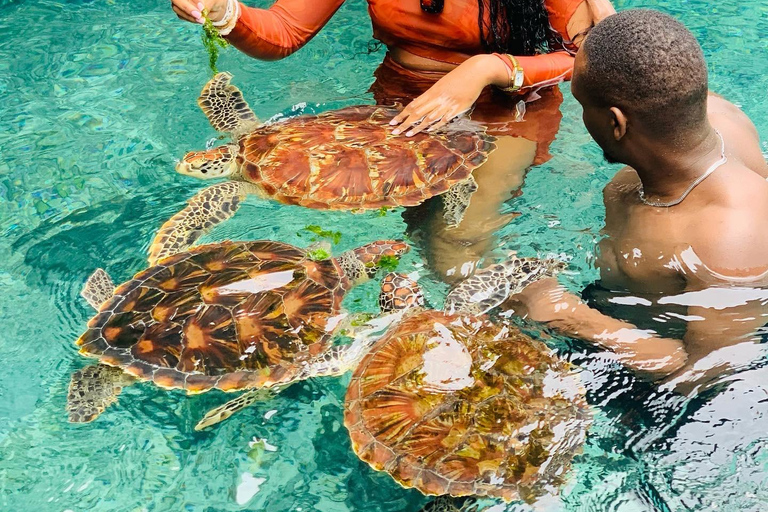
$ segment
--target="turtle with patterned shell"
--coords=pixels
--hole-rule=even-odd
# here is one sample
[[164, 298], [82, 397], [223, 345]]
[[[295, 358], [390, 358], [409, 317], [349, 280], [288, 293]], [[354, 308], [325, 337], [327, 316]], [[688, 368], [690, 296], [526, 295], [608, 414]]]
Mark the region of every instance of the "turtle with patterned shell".
[[[335, 375], [347, 369], [355, 370], [346, 394], [344, 420], [356, 454], [375, 469], [388, 472], [401, 485], [440, 497], [427, 506], [432, 512], [460, 510], [453, 497], [482, 496], [531, 501], [545, 493], [555, 494], [565, 478], [572, 459], [583, 443], [592, 418], [577, 371], [542, 344], [512, 326], [493, 321], [485, 314], [535, 280], [551, 276], [564, 267], [560, 261], [511, 257], [508, 261], [481, 270], [449, 292], [443, 311], [425, 308], [418, 285], [406, 275], [389, 273], [382, 282], [380, 305], [383, 313], [401, 311], [386, 332], [378, 338], [359, 339], [333, 354]], [[209, 413], [198, 426], [208, 426], [254, 400], [255, 394], [246, 393], [231, 403]]]
[[471, 172], [486, 161], [489, 153], [495, 149], [495, 138], [485, 133], [484, 127], [465, 118], [459, 119], [432, 133], [419, 133], [412, 137], [394, 136], [389, 122], [398, 112], [397, 108], [371, 105], [353, 106], [316, 115], [306, 115], [270, 124], [260, 123], [237, 88], [230, 84], [231, 74], [219, 73], [205, 85], [197, 102], [215, 129], [230, 135], [231, 143], [203, 151], [188, 153], [175, 169], [182, 174], [205, 179], [226, 178], [230, 180], [207, 187], [190, 199], [188, 205], [168, 221], [161, 229], [152, 250], [156, 259], [165, 256], [161, 249], [173, 250], [177, 243], [189, 244], [208, 228], [234, 215], [242, 199], [249, 194], [272, 198], [283, 203], [318, 209], [378, 209], [383, 207], [414, 206], [434, 196], [443, 194], [445, 220], [450, 227], [459, 223], [477, 186]]
[[67, 402], [70, 422], [90, 422], [115, 401], [123, 386], [138, 380], [146, 380], [166, 389], [182, 389], [191, 394], [217, 389], [224, 391], [257, 390], [264, 392], [274, 385], [297, 378], [307, 367], [314, 371], [305, 376], [332, 375], [334, 370], [315, 364], [333, 356], [332, 336], [343, 322], [341, 303], [345, 294], [356, 284], [374, 276], [383, 257], [399, 257], [410, 249], [401, 241], [381, 240], [346, 252], [335, 258], [316, 260], [307, 251], [285, 243], [261, 241], [213, 243], [182, 251], [157, 261], [150, 259], [151, 266], [116, 288], [107, 274], [99, 268], [88, 280], [81, 295], [99, 312], [88, 322], [88, 329], [77, 341], [81, 354], [99, 359], [99, 363], [77, 371], [72, 375]]

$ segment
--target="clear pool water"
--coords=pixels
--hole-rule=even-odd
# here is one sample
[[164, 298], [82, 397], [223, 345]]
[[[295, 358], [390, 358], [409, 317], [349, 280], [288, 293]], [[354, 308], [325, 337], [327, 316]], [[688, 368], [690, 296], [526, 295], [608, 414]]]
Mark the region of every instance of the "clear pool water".
[[[418, 492], [402, 489], [386, 475], [373, 472], [352, 454], [341, 418], [345, 379], [319, 380], [296, 385], [275, 400], [253, 407], [210, 432], [196, 433], [192, 428], [202, 412], [225, 400], [218, 392], [190, 398], [143, 384], [126, 388], [119, 402], [93, 424], [69, 425], [63, 409], [70, 372], [87, 364], [73, 344], [91, 313], [77, 294], [86, 276], [99, 265], [121, 280], [143, 267], [151, 234], [202, 183], [173, 173], [174, 159], [215, 136], [194, 101], [208, 74], [197, 27], [178, 22], [165, 1], [0, 0], [0, 361], [0, 511], [74, 511], [416, 511], [426, 502]], [[581, 352], [578, 344], [553, 340], [583, 366], [597, 418], [588, 442], [562, 495], [540, 504], [540, 510], [615, 512], [711, 510], [763, 511], [768, 509], [768, 435], [765, 428], [768, 373], [759, 356], [712, 392], [688, 401], [655, 391], [604, 360]], [[498, 234], [502, 248], [529, 253], [553, 252], [571, 257], [571, 272], [561, 280], [577, 292], [597, 277], [591, 261], [603, 216], [600, 190], [617, 168], [605, 164], [580, 123], [580, 111], [565, 87], [562, 127], [552, 149], [555, 158], [528, 173], [523, 194], [506, 205], [522, 215]], [[219, 67], [231, 71], [260, 118], [303, 111], [319, 111], [373, 100], [366, 92], [383, 51], [369, 46], [371, 34], [363, 0], [349, 0], [321, 35], [299, 53], [278, 63], [260, 63], [228, 50]], [[740, 105], [753, 118], [764, 141], [768, 138], [768, 5], [762, 0], [740, 2], [621, 0], [616, 7], [653, 6], [678, 16], [696, 33], [709, 59], [712, 88]], [[272, 238], [302, 245], [308, 241], [301, 228], [313, 223], [344, 232], [340, 250], [378, 236], [401, 237], [406, 229], [398, 210], [387, 215], [314, 212], [250, 198], [235, 219], [206, 238]], [[355, 291], [347, 303], [352, 310], [372, 306], [378, 289], [374, 282]], [[438, 302], [446, 288], [424, 271], [427, 290]], [[418, 249], [405, 262], [420, 265]], [[512, 503], [505, 510], [528, 510], [527, 506]]]

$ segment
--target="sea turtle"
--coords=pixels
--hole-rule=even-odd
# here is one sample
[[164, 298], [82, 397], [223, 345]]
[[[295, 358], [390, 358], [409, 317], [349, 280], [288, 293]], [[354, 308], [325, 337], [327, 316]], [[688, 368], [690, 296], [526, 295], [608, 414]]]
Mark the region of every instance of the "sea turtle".
[[[577, 371], [546, 347], [515, 327], [493, 321], [485, 314], [532, 282], [556, 274], [564, 265], [558, 261], [511, 257], [508, 261], [481, 270], [449, 292], [443, 311], [425, 308], [418, 285], [405, 275], [390, 273], [383, 279], [380, 300], [381, 312], [402, 311], [382, 337], [357, 340], [345, 348], [341, 347], [321, 365], [334, 367], [333, 375], [355, 369], [345, 397], [344, 418], [356, 454], [375, 469], [389, 472], [402, 486], [415, 488], [427, 495], [443, 495], [429, 506], [432, 511], [458, 510], [451, 497], [486, 496], [531, 501], [545, 492], [554, 493], [565, 477], [570, 461], [583, 443], [591, 418]], [[256, 393], [245, 393], [230, 403], [211, 411], [198, 426], [207, 426], [256, 400]]]
[[225, 391], [262, 389], [293, 379], [305, 362], [324, 359], [331, 348], [331, 337], [343, 318], [340, 304], [345, 294], [351, 287], [373, 275], [383, 257], [399, 257], [410, 248], [401, 241], [381, 240], [346, 252], [335, 258], [316, 260], [306, 251], [285, 243], [263, 240], [244, 242], [223, 242], [199, 246], [162, 259], [115, 289], [107, 273], [99, 269], [88, 280], [82, 294], [98, 312], [88, 323], [88, 329], [77, 341], [81, 354], [99, 359], [99, 363], [75, 372], [71, 378], [67, 406], [71, 422], [91, 422], [117, 397], [123, 386], [137, 379], [148, 380], [165, 389], [183, 389], [192, 394], [216, 388]]
[[[533, 279], [553, 275], [561, 263], [512, 260], [509, 264], [500, 265], [484, 270], [452, 291], [443, 311], [417, 308], [407, 314], [373, 345], [356, 367], [346, 393], [344, 422], [356, 454], [376, 470], [386, 471], [401, 485], [440, 497], [425, 509], [444, 512], [464, 510], [452, 497], [483, 496], [532, 502], [544, 493], [556, 494], [574, 455], [583, 443], [591, 418], [578, 373], [543, 344], [514, 327], [493, 321], [484, 313]], [[382, 283], [382, 303], [409, 299], [414, 287], [404, 275], [389, 274]]]
[[[191, 241], [206, 229], [232, 216], [245, 196], [252, 193], [273, 198], [284, 203], [319, 209], [373, 209], [396, 206], [414, 206], [435, 195], [444, 194], [445, 218], [449, 225], [458, 225], [476, 187], [471, 172], [486, 161], [488, 154], [495, 148], [494, 137], [486, 134], [482, 126], [465, 118], [453, 122], [433, 133], [419, 133], [412, 137], [393, 136], [389, 122], [398, 112], [398, 108], [372, 105], [354, 106], [315, 115], [306, 115], [270, 124], [260, 124], [237, 88], [229, 83], [232, 77], [229, 73], [218, 73], [206, 84], [197, 102], [215, 129], [230, 134], [232, 142], [209, 150], [187, 153], [175, 168], [182, 174], [206, 179], [227, 177], [231, 180], [208, 187], [197, 193], [183, 210], [176, 214], [161, 228], [157, 239], [163, 246], [172, 248], [177, 240]], [[153, 249], [156, 258], [164, 256], [158, 245]]]

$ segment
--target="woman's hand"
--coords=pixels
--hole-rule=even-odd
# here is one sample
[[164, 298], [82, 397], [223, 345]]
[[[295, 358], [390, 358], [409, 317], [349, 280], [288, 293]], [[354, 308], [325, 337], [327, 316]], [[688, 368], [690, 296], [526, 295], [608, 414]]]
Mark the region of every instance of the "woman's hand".
[[208, 17], [213, 21], [219, 21], [225, 14], [227, 4], [227, 0], [172, 0], [172, 8], [179, 18], [190, 22], [202, 24], [204, 22], [202, 12], [204, 10], [208, 13]]
[[471, 57], [444, 76], [425, 92], [414, 100], [400, 113], [391, 120], [390, 125], [400, 125], [391, 132], [396, 135], [405, 131], [408, 137], [427, 129], [435, 130], [471, 108], [484, 88], [489, 85], [507, 86], [509, 79], [509, 73], [505, 64], [497, 56], [485, 54]]

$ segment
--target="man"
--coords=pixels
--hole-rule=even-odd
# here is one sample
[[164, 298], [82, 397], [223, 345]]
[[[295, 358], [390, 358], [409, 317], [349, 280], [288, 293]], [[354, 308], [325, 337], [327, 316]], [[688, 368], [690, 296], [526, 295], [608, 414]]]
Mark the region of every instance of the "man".
[[765, 293], [758, 288], [768, 282], [768, 167], [761, 153], [756, 128], [736, 106], [708, 92], [707, 72], [703, 54], [693, 35], [681, 24], [665, 14], [649, 10], [628, 10], [609, 17], [593, 28], [577, 56], [571, 90], [582, 106], [584, 124], [609, 161], [627, 164], [604, 189], [607, 237], [599, 244], [600, 286], [631, 293], [630, 302], [658, 307], [687, 322], [683, 336], [661, 338], [652, 330], [605, 315], [562, 289], [552, 280], [537, 283], [513, 298], [516, 311], [567, 335], [583, 338], [612, 352], [627, 366], [656, 378], [666, 377], [679, 389], [687, 389], [723, 371], [745, 344], [755, 348], [752, 337], [758, 328], [768, 323]]

